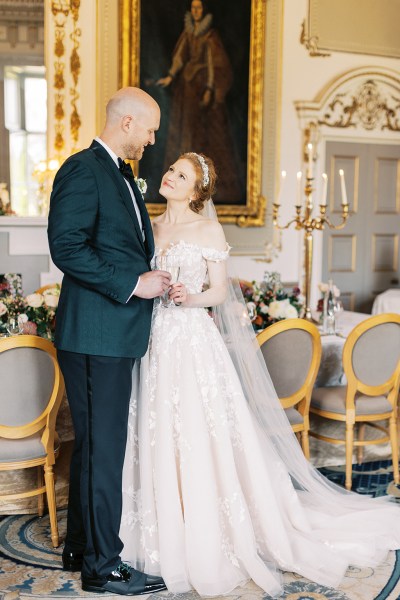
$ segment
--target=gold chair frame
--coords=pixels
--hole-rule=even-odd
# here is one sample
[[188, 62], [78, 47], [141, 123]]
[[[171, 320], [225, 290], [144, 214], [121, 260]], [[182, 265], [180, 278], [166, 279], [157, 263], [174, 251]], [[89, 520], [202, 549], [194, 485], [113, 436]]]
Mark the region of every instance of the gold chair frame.
[[[360, 336], [373, 327], [385, 323], [400, 323], [400, 315], [387, 313], [370, 317], [359, 324], [350, 332], [343, 349], [343, 368], [347, 379], [346, 410], [344, 414], [327, 411], [310, 406], [310, 412], [326, 419], [345, 422], [346, 426], [345, 439], [333, 438], [310, 431], [311, 436], [324, 441], [335, 444], [346, 444], [346, 474], [345, 485], [346, 489], [351, 490], [352, 484], [352, 463], [353, 447], [357, 448], [358, 465], [362, 462], [363, 448], [368, 445], [380, 444], [390, 441], [392, 450], [393, 474], [395, 484], [399, 483], [398, 447], [397, 424], [397, 401], [399, 392], [400, 376], [400, 358], [392, 375], [385, 383], [378, 386], [367, 385], [358, 380], [354, 372], [352, 364], [352, 356], [354, 347]], [[376, 414], [356, 414], [355, 397], [358, 392], [372, 397], [386, 395], [392, 407], [392, 411]], [[366, 424], [386, 434], [374, 440], [364, 440], [364, 433]], [[389, 419], [389, 427], [384, 427], [373, 422]], [[354, 426], [359, 423], [358, 439], [354, 441]]]
[[[41, 440], [46, 454], [42, 457], [32, 459], [0, 462], [0, 471], [16, 470], [37, 467], [38, 475], [38, 488], [12, 494], [0, 494], [0, 500], [15, 500], [34, 496], [38, 496], [38, 514], [42, 517], [44, 510], [43, 494], [46, 494], [50, 521], [52, 546], [56, 548], [59, 544], [59, 537], [56, 512], [56, 505], [55, 486], [53, 468], [58, 451], [54, 449], [58, 437], [55, 431], [57, 413], [64, 393], [64, 381], [57, 361], [56, 350], [51, 341], [32, 335], [22, 335], [0, 339], [0, 353], [15, 348], [37, 348], [45, 352], [51, 357], [54, 369], [54, 380], [52, 393], [45, 409], [35, 420], [22, 426], [8, 426], [0, 424], [0, 437], [7, 439], [21, 440], [43, 430]], [[44, 483], [43, 480], [43, 473], [42, 466], [44, 470]]]
[[312, 357], [307, 375], [302, 386], [294, 393], [290, 396], [279, 398], [281, 405], [283, 409], [294, 408], [300, 413], [303, 419], [303, 423], [291, 425], [298, 438], [301, 434], [301, 444], [305, 458], [310, 459], [309, 440], [309, 432], [310, 428], [309, 417], [309, 413], [312, 391], [317, 375], [320, 364], [322, 351], [321, 341], [319, 332], [316, 326], [310, 322], [299, 318], [297, 319], [286, 319], [275, 323], [264, 330], [257, 335], [257, 340], [261, 349], [263, 344], [273, 337], [283, 332], [294, 329], [302, 330], [310, 334], [312, 342]]

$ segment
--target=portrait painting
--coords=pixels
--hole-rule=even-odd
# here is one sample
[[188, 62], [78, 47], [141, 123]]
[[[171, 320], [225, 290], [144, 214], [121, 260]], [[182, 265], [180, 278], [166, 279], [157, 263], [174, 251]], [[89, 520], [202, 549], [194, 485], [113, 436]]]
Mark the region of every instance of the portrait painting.
[[161, 3], [157, 0], [121, 0], [121, 85], [139, 85], [157, 101], [161, 109], [161, 121], [155, 145], [147, 148], [139, 165], [135, 165], [136, 174], [147, 181], [147, 189], [145, 198], [150, 214], [161, 214], [165, 200], [158, 193], [161, 177], [183, 152], [192, 151], [210, 156], [214, 161], [218, 176], [218, 184], [214, 200], [220, 220], [245, 225], [262, 224], [265, 205], [261, 196], [262, 78], [265, 14], [265, 2], [261, 0], [246, 0], [232, 6], [232, 0], [167, 0]]

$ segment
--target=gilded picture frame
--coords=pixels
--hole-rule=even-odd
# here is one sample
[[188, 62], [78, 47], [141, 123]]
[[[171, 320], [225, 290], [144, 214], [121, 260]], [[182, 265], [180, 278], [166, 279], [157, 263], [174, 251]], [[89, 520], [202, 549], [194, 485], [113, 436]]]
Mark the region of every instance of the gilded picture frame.
[[[242, 193], [233, 200], [228, 195], [224, 196], [225, 185], [222, 177], [215, 203], [219, 219], [222, 223], [234, 223], [241, 227], [264, 225], [266, 201], [261, 192], [263, 112], [263, 83], [264, 77], [266, 0], [248, 0], [242, 4], [243, 12], [234, 32], [235, 23], [226, 23], [227, 32], [224, 39], [224, 19], [215, 19], [215, 28], [219, 27], [222, 45], [225, 41], [226, 52], [232, 63], [233, 85], [226, 97], [227, 113], [231, 123], [236, 124], [236, 131], [232, 128], [233, 145], [237, 144], [237, 153]], [[176, 0], [172, 3], [164, 3], [164, 14], [156, 0], [120, 0], [120, 42], [119, 65], [121, 86], [140, 86], [156, 98], [162, 108], [162, 122], [155, 147], [146, 149], [142, 161], [134, 166], [136, 175], [151, 180], [153, 176], [161, 179], [168, 158], [167, 145], [171, 139], [170, 130], [173, 119], [172, 94], [169, 98], [170, 106], [165, 111], [163, 103], [168, 94], [158, 84], [159, 79], [169, 73], [167, 65], [172, 63], [174, 49], [181, 38], [176, 35], [178, 24], [174, 23], [175, 42], [171, 44], [172, 28], [166, 21], [170, 13], [176, 14], [180, 6], [182, 18], [178, 19], [181, 31], [184, 23], [185, 7], [191, 7], [185, 0]], [[145, 197], [149, 215], [155, 216], [164, 212], [165, 204], [156, 193], [150, 191]], [[231, 107], [239, 97], [242, 104], [229, 114], [229, 94], [232, 98]], [[223, 6], [224, 0], [215, 5], [216, 12], [224, 8], [224, 16], [234, 12]], [[244, 93], [235, 92], [235, 77]], [[207, 153], [203, 147], [194, 147], [194, 151]], [[232, 54], [235, 48], [242, 48], [238, 56]], [[229, 34], [236, 43], [229, 46]], [[213, 13], [213, 0], [207, 3]], [[238, 77], [238, 68], [242, 68], [242, 76]], [[157, 59], [161, 65], [157, 69]], [[163, 39], [164, 31], [167, 39]]]

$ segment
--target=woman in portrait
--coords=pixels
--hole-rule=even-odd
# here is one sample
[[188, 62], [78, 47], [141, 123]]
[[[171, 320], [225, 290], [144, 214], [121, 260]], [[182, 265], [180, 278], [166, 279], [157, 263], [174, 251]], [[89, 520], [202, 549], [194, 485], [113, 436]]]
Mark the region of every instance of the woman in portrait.
[[173, 52], [172, 63], [167, 76], [158, 80], [157, 84], [163, 87], [172, 86], [171, 110], [165, 157], [165, 170], [173, 163], [177, 155], [196, 148], [213, 158], [219, 175], [220, 195], [216, 194], [216, 203], [222, 200], [221, 193], [222, 189], [224, 203], [238, 203], [243, 200], [245, 192], [240, 183], [239, 163], [236, 154], [225, 102], [233, 81], [233, 76], [231, 64], [218, 33], [212, 26], [213, 17], [203, 0], [192, 0], [184, 21], [184, 29], [179, 38]]

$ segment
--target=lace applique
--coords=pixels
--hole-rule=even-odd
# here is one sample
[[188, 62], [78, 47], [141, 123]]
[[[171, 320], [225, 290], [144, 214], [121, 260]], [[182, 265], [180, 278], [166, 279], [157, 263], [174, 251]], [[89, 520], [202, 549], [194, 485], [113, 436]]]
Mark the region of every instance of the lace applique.
[[231, 248], [228, 243], [225, 251], [222, 251], [211, 248], [202, 248], [202, 255], [206, 260], [216, 262], [220, 262], [228, 259]]

